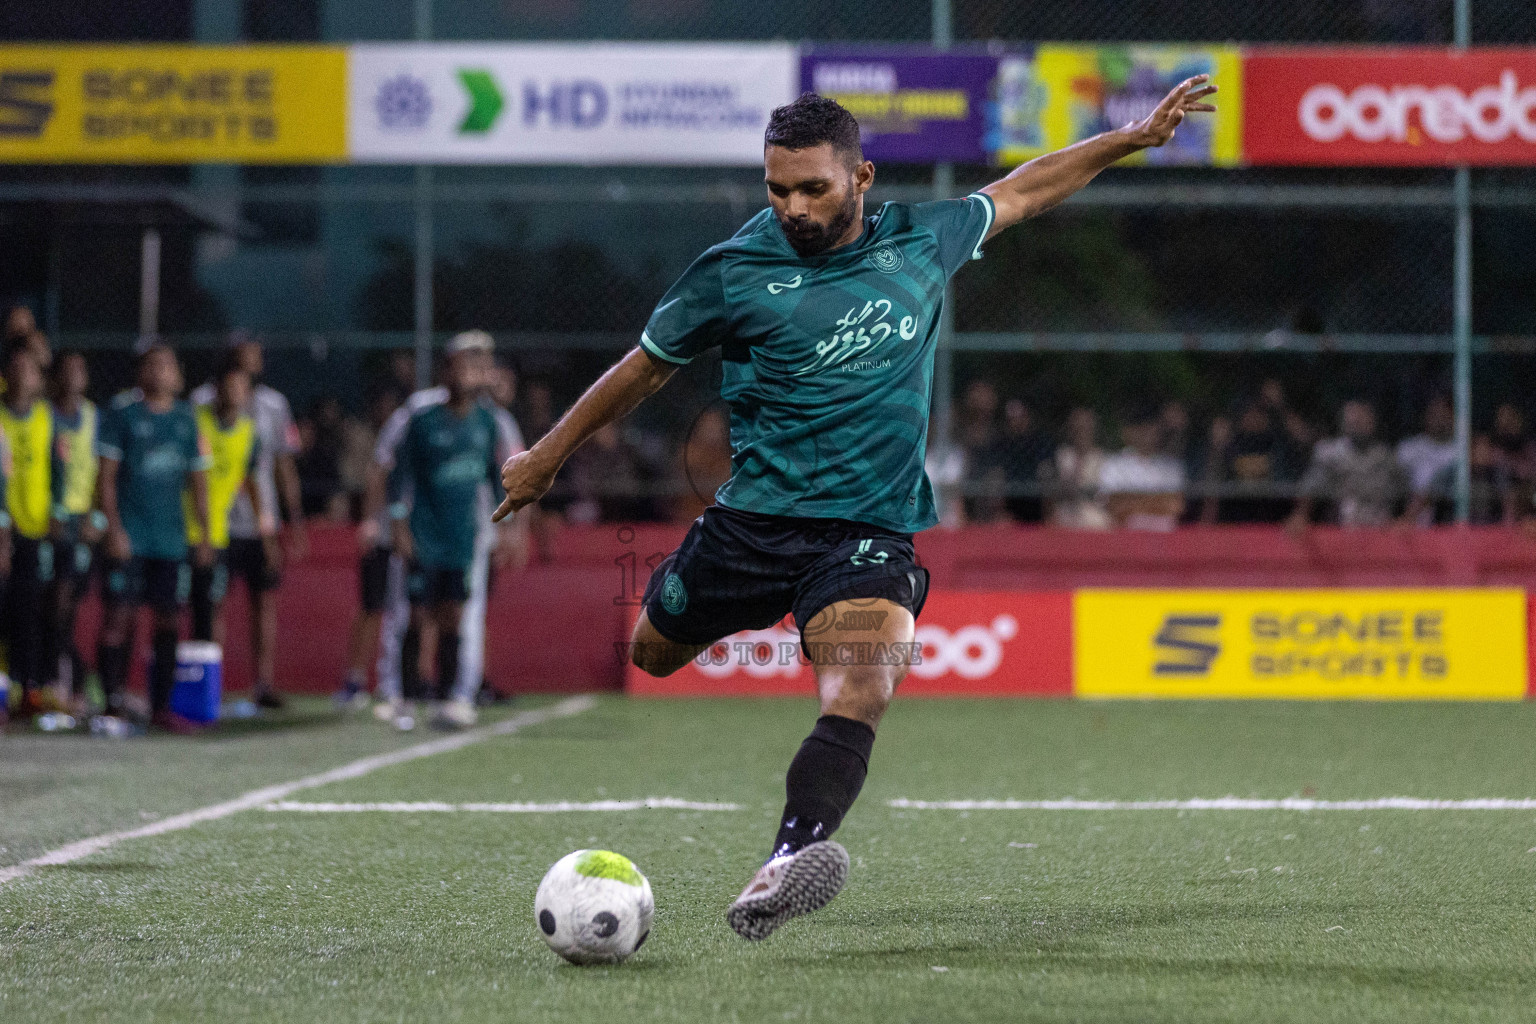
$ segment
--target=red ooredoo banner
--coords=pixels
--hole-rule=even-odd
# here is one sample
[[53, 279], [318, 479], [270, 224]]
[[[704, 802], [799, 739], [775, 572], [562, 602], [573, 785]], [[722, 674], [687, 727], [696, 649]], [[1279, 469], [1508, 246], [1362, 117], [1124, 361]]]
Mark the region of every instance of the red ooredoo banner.
[[1244, 59], [1244, 160], [1253, 165], [1376, 165], [1381, 166], [1536, 165], [1536, 49], [1479, 49], [1460, 54], [1437, 48], [1378, 49], [1374, 48], [1255, 48]]
[[[930, 594], [915, 633], [922, 652], [901, 686], [902, 694], [938, 696], [1072, 695], [1072, 598], [1070, 592], [934, 592]], [[737, 696], [814, 695], [814, 673], [802, 654], [799, 635], [782, 624], [763, 630], [735, 634], [670, 676], [657, 679], [629, 667], [624, 688], [631, 694], [655, 696]], [[884, 657], [887, 653], [850, 643], [844, 653], [851, 659]]]

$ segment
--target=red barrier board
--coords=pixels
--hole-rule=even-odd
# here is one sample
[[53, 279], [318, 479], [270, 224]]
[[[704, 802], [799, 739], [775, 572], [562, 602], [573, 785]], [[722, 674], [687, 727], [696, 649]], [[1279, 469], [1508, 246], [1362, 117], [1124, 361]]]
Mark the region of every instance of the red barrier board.
[[[945, 696], [1070, 696], [1072, 692], [1072, 601], [1070, 592], [936, 592], [929, 596], [915, 632], [922, 654], [901, 685], [902, 695]], [[626, 691], [632, 694], [651, 696], [731, 696], [814, 695], [814, 675], [801, 650], [798, 633], [782, 624], [767, 629], [740, 633], [722, 642], [679, 671], [664, 678], [654, 678], [630, 666], [626, 673]], [[849, 657], [859, 657], [861, 652], [850, 648]]]
[[1438, 48], [1307, 47], [1250, 49], [1244, 57], [1244, 161], [1253, 165], [1397, 166], [1536, 165], [1536, 48], [1487, 48], [1458, 53]]

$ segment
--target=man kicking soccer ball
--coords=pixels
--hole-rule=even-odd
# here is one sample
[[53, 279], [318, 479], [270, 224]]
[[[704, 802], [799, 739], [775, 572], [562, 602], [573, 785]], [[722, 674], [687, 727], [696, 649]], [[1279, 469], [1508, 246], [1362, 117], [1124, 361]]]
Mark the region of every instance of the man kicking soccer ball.
[[850, 859], [831, 837], [861, 790], [879, 721], [907, 668], [929, 575], [916, 562], [911, 535], [937, 523], [932, 487], [923, 470], [935, 350], [946, 282], [991, 236], [1061, 202], [1114, 162], [1140, 150], [1166, 144], [1188, 112], [1214, 110], [1204, 99], [1216, 89], [1201, 75], [1179, 84], [1147, 118], [1032, 161], [969, 197], [921, 204], [888, 203], [866, 219], [862, 199], [874, 180], [874, 166], [862, 158], [858, 125], [847, 109], [812, 93], [772, 112], [765, 138], [765, 177], [771, 206], [697, 260], [656, 306], [637, 347], [601, 377], [533, 448], [508, 460], [501, 473], [507, 497], [495, 514], [498, 520], [546, 493], [563, 462], [600, 427], [625, 415], [665, 383], [677, 367], [716, 345], [722, 348], [722, 396], [730, 406], [734, 472], [678, 548], [651, 575], [629, 650], [633, 664], [651, 674], [665, 677], [720, 639], [740, 630], [766, 628], [792, 612], [817, 679], [822, 715], [788, 767], [786, 804], [770, 858], [727, 912], [729, 924], [747, 939], [763, 939], [787, 919], [825, 906], [843, 887]]

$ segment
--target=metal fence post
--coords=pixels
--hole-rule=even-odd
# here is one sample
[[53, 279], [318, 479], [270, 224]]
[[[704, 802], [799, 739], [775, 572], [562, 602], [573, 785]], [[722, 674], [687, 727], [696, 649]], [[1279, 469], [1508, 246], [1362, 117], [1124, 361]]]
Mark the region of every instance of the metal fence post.
[[[432, 372], [434, 227], [433, 218], [433, 167], [424, 164], [416, 166], [414, 207], [415, 217], [413, 288], [415, 369], [417, 388], [425, 388], [430, 385]], [[415, 38], [419, 41], [430, 40], [432, 32], [432, 0], [415, 0]]]
[[[1456, 521], [1460, 523], [1469, 522], [1471, 512], [1471, 398], [1472, 376], [1471, 344], [1472, 336], [1472, 217], [1470, 169], [1466, 166], [1456, 168], [1454, 190], [1455, 224], [1453, 282], [1453, 317], [1455, 432], [1458, 454], [1455, 482]], [[1456, 0], [1454, 10], [1454, 41], [1457, 51], [1469, 47], [1471, 31], [1471, 0]]]
[[[953, 405], [953, 333], [952, 288], [946, 284], [936, 349], [933, 387], [934, 417], [938, 427], [937, 437], [931, 440], [942, 451], [946, 451], [953, 435], [951, 422]], [[952, 45], [952, 19], [951, 0], [932, 0], [932, 44], [936, 50], [947, 50]], [[933, 199], [938, 200], [951, 198], [954, 188], [954, 165], [948, 161], [935, 164], [933, 175]]]

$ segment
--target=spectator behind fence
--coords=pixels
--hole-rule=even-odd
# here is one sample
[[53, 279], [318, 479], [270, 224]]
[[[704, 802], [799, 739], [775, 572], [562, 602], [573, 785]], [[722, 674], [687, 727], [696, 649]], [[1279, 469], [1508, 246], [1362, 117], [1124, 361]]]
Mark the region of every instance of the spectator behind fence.
[[1185, 468], [1181, 460], [1168, 454], [1164, 446], [1163, 420], [1158, 409], [1150, 407], [1129, 412], [1122, 420], [1121, 434], [1126, 447], [1104, 459], [1099, 476], [1099, 492], [1110, 517], [1118, 528], [1139, 530], [1172, 531], [1184, 509]]
[[1050, 520], [1054, 525], [1075, 529], [1102, 530], [1111, 528], [1113, 523], [1100, 498], [1100, 479], [1106, 454], [1097, 442], [1098, 422], [1096, 412], [1080, 406], [1069, 414], [1066, 425], [1066, 441], [1057, 448], [1050, 466]]
[[1279, 445], [1277, 452], [1280, 462], [1276, 472], [1279, 479], [1289, 481], [1298, 480], [1309, 463], [1313, 449], [1318, 439], [1318, 432], [1311, 423], [1289, 404], [1282, 382], [1277, 378], [1267, 378], [1261, 382], [1257, 401], [1269, 415], [1272, 429]]
[[1454, 436], [1454, 413], [1450, 403], [1443, 395], [1436, 395], [1429, 400], [1425, 411], [1422, 432], [1400, 442], [1397, 448], [1397, 459], [1404, 472], [1410, 497], [1408, 508], [1403, 517], [1404, 524], [1427, 526], [1449, 518], [1454, 475], [1458, 452]]
[[334, 396], [322, 396], [311, 403], [307, 415], [298, 425], [300, 441], [296, 464], [299, 475], [302, 507], [305, 515], [344, 520], [349, 514], [341, 477], [341, 462], [345, 439], [344, 417], [340, 403]]
[[967, 522], [985, 522], [995, 518], [1000, 511], [996, 497], [976, 493], [984, 489], [985, 455], [997, 438], [996, 424], [999, 401], [997, 389], [989, 381], [977, 379], [968, 384], [962, 397], [959, 420], [958, 441], [964, 457], [963, 481], [965, 490], [964, 507]]
[[979, 453], [979, 476], [990, 492], [988, 510], [996, 519], [1005, 517], [1017, 522], [1038, 523], [1043, 519], [1043, 502], [1040, 494], [1042, 466], [1053, 457], [1050, 442], [1036, 427], [1031, 408], [1020, 398], [1010, 398], [1004, 404], [1001, 430], [991, 445]]
[[654, 521], [658, 519], [655, 499], [648, 493], [654, 479], [641, 454], [641, 447], [622, 433], [617, 425], [610, 422], [596, 431], [587, 442], [569, 461], [574, 499], [566, 511], [566, 520], [577, 525], [601, 522]]
[[400, 403], [400, 394], [391, 387], [385, 387], [370, 397], [366, 419], [349, 416], [343, 420], [343, 440], [339, 462], [340, 481], [348, 500], [349, 514], [354, 518], [360, 517], [368, 473], [379, 431]]
[[1337, 524], [1347, 527], [1379, 527], [1391, 523], [1396, 505], [1405, 491], [1405, 475], [1391, 448], [1378, 437], [1375, 410], [1362, 399], [1344, 402], [1340, 416], [1341, 436], [1317, 442], [1311, 462], [1300, 483], [1298, 501], [1286, 525], [1293, 531], [1303, 530], [1309, 522], [1315, 505], [1320, 500], [1329, 502], [1335, 508]]
[[1286, 437], [1276, 426], [1270, 407], [1258, 400], [1245, 403], [1240, 409], [1235, 422], [1222, 416], [1213, 420], [1204, 480], [1208, 491], [1201, 518], [1205, 522], [1238, 523], [1277, 523], [1283, 521], [1293, 505], [1293, 495], [1285, 493]]
[[1532, 510], [1531, 491], [1536, 479], [1536, 446], [1526, 433], [1525, 416], [1519, 407], [1511, 403], [1503, 403], [1496, 409], [1494, 428], [1490, 441], [1495, 450], [1496, 474], [1503, 521], [1509, 525]]

